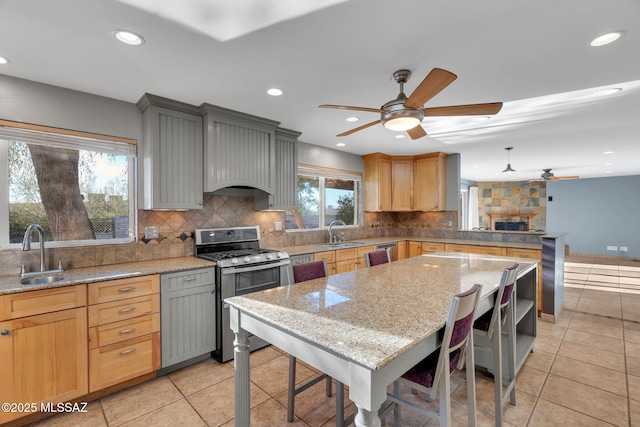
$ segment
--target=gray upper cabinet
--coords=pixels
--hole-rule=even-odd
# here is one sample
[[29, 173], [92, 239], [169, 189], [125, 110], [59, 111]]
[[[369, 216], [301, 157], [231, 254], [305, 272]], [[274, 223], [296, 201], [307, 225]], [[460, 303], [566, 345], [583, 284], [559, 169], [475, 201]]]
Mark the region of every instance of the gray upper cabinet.
[[279, 123], [269, 120], [204, 103], [201, 107], [204, 114], [206, 134], [204, 146], [205, 192], [213, 192], [227, 187], [254, 188], [273, 195], [275, 189], [275, 158], [275, 130]]
[[139, 177], [139, 192], [143, 209], [201, 209], [203, 204], [203, 126], [201, 113], [197, 107], [149, 94], [145, 94], [136, 104], [142, 112], [143, 126], [143, 140], [138, 153]]
[[259, 194], [254, 195], [254, 208], [257, 210], [295, 210], [297, 206], [297, 139], [302, 133], [278, 127], [275, 131], [275, 158], [274, 191], [273, 195]]

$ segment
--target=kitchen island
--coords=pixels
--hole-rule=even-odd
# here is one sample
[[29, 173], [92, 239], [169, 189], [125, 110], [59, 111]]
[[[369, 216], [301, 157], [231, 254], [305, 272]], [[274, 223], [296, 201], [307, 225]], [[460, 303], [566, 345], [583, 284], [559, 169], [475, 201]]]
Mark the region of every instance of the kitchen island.
[[357, 406], [356, 426], [379, 426], [378, 410], [386, 399], [386, 387], [439, 346], [438, 331], [444, 327], [452, 297], [478, 283], [483, 285], [477, 316], [491, 309], [503, 269], [519, 261], [518, 280], [523, 282], [516, 290], [516, 322], [520, 322], [517, 327], [517, 369], [521, 366], [535, 341], [537, 262], [529, 260], [456, 253], [439, 253], [426, 255], [270, 290], [226, 299], [231, 307], [231, 326], [235, 334], [236, 426], [249, 426], [249, 360], [248, 333], [257, 335], [349, 386], [349, 397]]

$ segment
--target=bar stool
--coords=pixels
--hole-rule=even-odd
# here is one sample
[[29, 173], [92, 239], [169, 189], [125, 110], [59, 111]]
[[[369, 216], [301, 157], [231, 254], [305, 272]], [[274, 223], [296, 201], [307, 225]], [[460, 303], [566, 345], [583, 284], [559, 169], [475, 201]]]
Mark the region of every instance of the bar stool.
[[[476, 426], [475, 366], [474, 359], [472, 325], [482, 286], [477, 284], [465, 292], [454, 296], [450, 306], [449, 314], [446, 323], [440, 349], [435, 351], [404, 374], [393, 385], [393, 393], [388, 393], [387, 398], [392, 402], [379, 412], [382, 419], [392, 408], [394, 412], [394, 426], [399, 426], [401, 418], [400, 406], [406, 406], [414, 410], [437, 420], [439, 424], [447, 426], [451, 425], [451, 394], [450, 377], [456, 368], [461, 369], [466, 364], [468, 411], [469, 426]], [[415, 404], [400, 397], [399, 390], [400, 383], [406, 384], [413, 389], [424, 392], [425, 396], [429, 400], [435, 399], [439, 392], [439, 413]]]
[[[297, 358], [290, 355], [289, 360], [288, 396], [287, 413], [287, 422], [293, 422], [294, 418], [295, 396], [326, 378], [326, 396], [332, 397], [332, 378], [323, 373], [318, 375], [296, 388], [295, 381], [295, 377], [297, 362]], [[294, 283], [297, 283], [324, 277], [328, 277], [326, 261], [322, 260], [293, 266]], [[341, 427], [344, 425], [344, 387], [342, 383], [337, 382], [336, 387], [336, 426]]]
[[376, 251], [365, 253], [364, 256], [366, 267], [369, 267], [382, 264], [389, 263], [391, 262], [389, 253], [389, 249], [381, 249]]
[[[516, 276], [519, 265], [517, 263], [503, 271], [494, 307], [474, 322], [473, 331], [476, 337], [474, 349], [492, 353], [493, 357], [493, 368], [495, 395], [495, 426], [502, 426], [503, 405], [508, 396], [511, 405], [516, 405], [515, 371], [516, 339], [515, 328], [515, 306], [511, 303], [516, 285]], [[503, 335], [506, 339], [507, 375], [506, 391], [503, 396], [502, 389], [503, 378], [502, 341]], [[506, 334], [501, 331], [505, 322], [507, 327]]]

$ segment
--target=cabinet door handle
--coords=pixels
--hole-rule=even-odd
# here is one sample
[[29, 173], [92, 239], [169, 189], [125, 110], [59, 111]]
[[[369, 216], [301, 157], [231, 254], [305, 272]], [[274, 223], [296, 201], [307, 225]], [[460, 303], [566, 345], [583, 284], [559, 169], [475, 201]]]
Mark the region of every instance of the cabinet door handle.
[[127, 287], [119, 289], [119, 292], [128, 292], [132, 291], [136, 289], [135, 287]]
[[196, 277], [193, 276], [189, 277], [183, 278], [183, 282], [191, 282], [196, 280]]
[[130, 312], [136, 309], [134, 308], [136, 307], [129, 307], [131, 308], [127, 308], [119, 310], [119, 313], [125, 313]]
[[133, 348], [131, 349], [130, 349], [123, 351], [118, 354], [123, 355], [129, 354], [135, 351], [137, 349]]
[[137, 329], [135, 328], [128, 328], [130, 329], [126, 329], [119, 332], [119, 334], [127, 334], [135, 331]]
[[0, 334], [4, 336], [9, 334], [10, 332], [11, 331], [4, 329], [6, 330], [2, 330], [0, 333]]

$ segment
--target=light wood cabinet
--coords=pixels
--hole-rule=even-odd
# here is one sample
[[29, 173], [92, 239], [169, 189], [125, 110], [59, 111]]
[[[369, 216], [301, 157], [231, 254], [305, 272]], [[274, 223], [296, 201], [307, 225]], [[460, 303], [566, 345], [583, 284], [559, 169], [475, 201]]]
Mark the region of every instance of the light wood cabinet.
[[490, 246], [476, 245], [447, 244], [445, 244], [445, 250], [450, 252], [478, 254], [500, 256], [506, 256], [506, 248]]
[[392, 202], [391, 211], [410, 211], [414, 209], [414, 205], [413, 200], [414, 196], [413, 157], [392, 157]]
[[145, 276], [88, 284], [89, 313], [88, 318], [89, 334], [89, 391], [93, 392], [160, 369], [160, 324], [159, 275]]
[[441, 211], [446, 209], [446, 161], [447, 155], [439, 152], [414, 157], [413, 178], [414, 210], [423, 211]]
[[325, 261], [327, 265], [327, 270], [329, 275], [336, 274], [337, 270], [336, 269], [336, 265], [335, 250], [331, 250], [329, 251], [325, 251], [314, 253], [313, 258], [314, 261]]
[[397, 259], [399, 260], [404, 259], [408, 257], [408, 242], [406, 241], [398, 241], [397, 244]]
[[[0, 338], [0, 398], [1, 402], [28, 403], [37, 403], [39, 409], [40, 402], [56, 403], [70, 401], [88, 393], [86, 285], [80, 285], [62, 288], [48, 289], [0, 296], [0, 330], [2, 334]], [[29, 414], [24, 412], [2, 412], [0, 414], [0, 424]]]
[[379, 212], [392, 210], [391, 204], [392, 196], [392, 165], [390, 156], [379, 153], [375, 153], [363, 156], [364, 162], [364, 207], [365, 211]]
[[446, 164], [447, 154], [438, 152], [415, 156], [390, 156], [380, 153], [375, 153], [362, 156], [364, 160], [364, 203], [365, 211], [437, 211], [446, 209]]
[[361, 268], [365, 268], [364, 254], [376, 250], [375, 245], [369, 245], [365, 246], [361, 246], [314, 253], [314, 261], [319, 261], [324, 260], [327, 264], [328, 271], [329, 275], [337, 274], [355, 270]]
[[144, 209], [203, 209], [203, 126], [202, 117], [197, 107], [149, 94], [145, 94], [136, 104], [142, 113], [143, 139], [139, 147], [140, 187], [141, 204]]
[[431, 253], [445, 250], [445, 244], [441, 243], [436, 243], [416, 241], [409, 241], [408, 243], [409, 257], [413, 257], [428, 253]]

